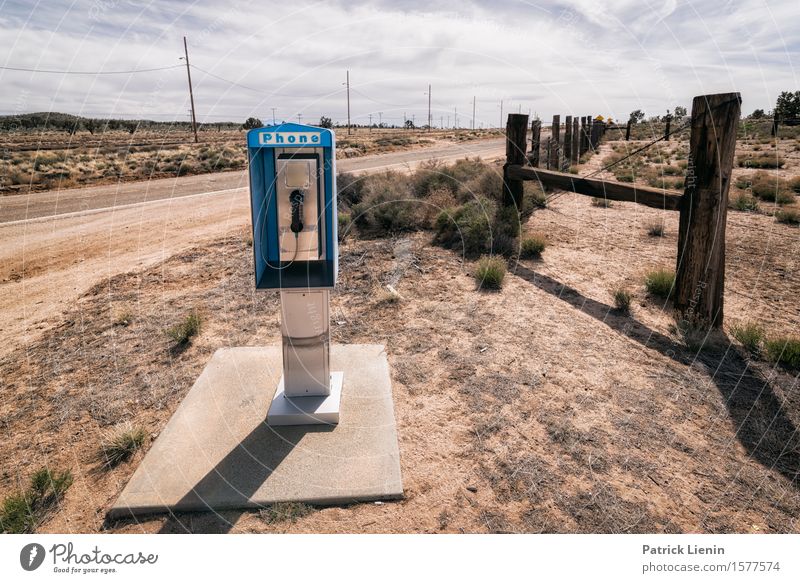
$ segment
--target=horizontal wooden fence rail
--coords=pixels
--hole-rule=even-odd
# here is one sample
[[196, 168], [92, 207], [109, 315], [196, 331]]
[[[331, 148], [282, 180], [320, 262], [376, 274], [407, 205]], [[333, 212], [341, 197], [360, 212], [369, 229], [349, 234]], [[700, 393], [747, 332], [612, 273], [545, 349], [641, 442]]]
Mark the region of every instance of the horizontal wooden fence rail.
[[593, 178], [586, 178], [573, 174], [519, 165], [508, 165], [507, 170], [507, 177], [513, 180], [535, 180], [546, 186], [597, 198], [626, 202], [633, 202], [653, 208], [674, 211], [679, 210], [679, 206], [683, 193], [675, 191]]

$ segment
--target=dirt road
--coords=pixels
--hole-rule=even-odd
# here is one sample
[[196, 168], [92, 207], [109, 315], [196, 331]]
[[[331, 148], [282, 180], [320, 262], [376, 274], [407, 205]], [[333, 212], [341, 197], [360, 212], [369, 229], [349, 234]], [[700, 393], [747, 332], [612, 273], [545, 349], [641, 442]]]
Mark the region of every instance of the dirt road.
[[[101, 279], [151, 265], [209, 238], [237, 231], [246, 237], [249, 208], [246, 172], [230, 172], [16, 196], [0, 197], [0, 339], [0, 356], [28, 341], [43, 330], [57, 324], [57, 317], [87, 289]], [[411, 169], [423, 161], [435, 158], [446, 162], [473, 155], [491, 159], [504, 155], [504, 139], [492, 139], [472, 142], [440, 144], [430, 148], [337, 161], [339, 171], [372, 173], [388, 169], [396, 170]]]

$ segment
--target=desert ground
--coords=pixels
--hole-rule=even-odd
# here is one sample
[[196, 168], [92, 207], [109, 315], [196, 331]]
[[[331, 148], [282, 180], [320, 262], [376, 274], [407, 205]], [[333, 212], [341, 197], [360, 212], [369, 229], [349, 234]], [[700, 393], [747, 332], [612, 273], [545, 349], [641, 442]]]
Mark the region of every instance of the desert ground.
[[[647, 293], [644, 283], [648, 270], [675, 267], [678, 215], [626, 203], [605, 204], [571, 193], [548, 193], [550, 200], [527, 217], [522, 232], [543, 234], [548, 244], [540, 258], [511, 258], [501, 291], [481, 290], [474, 278], [476, 259], [457, 248], [444, 248], [428, 226], [377, 235], [349, 227], [340, 247], [340, 282], [331, 302], [333, 342], [385, 344], [390, 363], [405, 494], [403, 501], [319, 508], [304, 506], [248, 512], [197, 513], [108, 522], [104, 515], [215, 350], [220, 347], [275, 344], [279, 339], [278, 294], [254, 292], [246, 183], [241, 172], [171, 179], [185, 195], [144, 204], [139, 192], [114, 211], [114, 189], [68, 196], [70, 216], [54, 220], [43, 197], [39, 217], [27, 217], [3, 199], [8, 225], [0, 225], [4, 257], [0, 375], [4, 395], [0, 410], [4, 454], [0, 463], [0, 498], [24, 487], [31, 474], [42, 467], [71, 472], [75, 482], [35, 526], [39, 532], [794, 532], [800, 532], [800, 397], [797, 371], [746, 350], [733, 331], [740, 324], [756, 322], [772, 336], [795, 335], [800, 326], [799, 230], [780, 218], [799, 205], [795, 193], [781, 203], [758, 194], [750, 178], [761, 170], [786, 194], [800, 173], [800, 150], [796, 134], [770, 139], [757, 132], [740, 135], [731, 201], [748, 195], [758, 203], [728, 210], [724, 332], [693, 345], [676, 328], [669, 301]], [[685, 135], [601, 177], [648, 183], [678, 179], [687, 144]], [[128, 426], [144, 429], [143, 445], [129, 459], [110, 468], [99, 451], [107, 436]], [[648, 138], [625, 142], [610, 134], [597, 153], [572, 170], [581, 174], [598, 171]], [[179, 351], [164, 331], [193, 313], [202, 315], [201, 332]], [[783, 162], [778, 168], [751, 168], [748, 163], [766, 148]], [[615, 308], [613, 293], [622, 287], [633, 295], [629, 314]], [[223, 195], [189, 196], [189, 191], [236, 189]], [[475, 140], [452, 156], [481, 154]], [[417, 180], [441, 166], [421, 166], [410, 179]], [[401, 179], [376, 173], [374, 184]], [[407, 174], [404, 160], [385, 164]], [[488, 173], [498, 174], [501, 162], [487, 162]], [[654, 223], [664, 226], [659, 237], [648, 233]]]

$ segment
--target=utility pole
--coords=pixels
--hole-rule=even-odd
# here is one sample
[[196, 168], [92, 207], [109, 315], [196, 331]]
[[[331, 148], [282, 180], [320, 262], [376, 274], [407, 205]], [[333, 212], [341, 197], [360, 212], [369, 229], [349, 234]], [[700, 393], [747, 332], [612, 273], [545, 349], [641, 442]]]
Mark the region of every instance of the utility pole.
[[297, 115], [298, 119], [298, 123], [301, 124], [302, 124], [302, 113], [298, 113]]
[[458, 129], [458, 122], [457, 107], [454, 107], [454, 129]]
[[350, 91], [349, 74], [349, 70], [347, 70], [346, 75], [347, 97], [347, 112], [348, 136], [351, 132], [351, 128], [350, 107]]
[[521, 114], [521, 102], [518, 107], [518, 114]]
[[475, 128], [475, 122], [476, 102], [476, 98], [477, 97], [473, 96], [473, 106], [472, 125], [472, 129], [474, 132]]
[[272, 110], [273, 126], [276, 125], [276, 116], [275, 111], [276, 113], [276, 109], [277, 108], [273, 107], [270, 109]]
[[185, 36], [183, 37], [185, 52], [185, 59], [187, 71], [191, 107], [192, 123], [192, 127], [196, 144], [198, 141], [195, 107], [193, 97], [193, 93], [188, 52], [187, 40]]
[[440, 128], [442, 129], [444, 128], [443, 119], [444, 116], [442, 115], [440, 115]]
[[382, 126], [382, 112], [379, 112], [379, 128], [383, 127]]
[[369, 117], [369, 130], [371, 133], [372, 127], [372, 115], [370, 112]]
[[502, 129], [503, 127], [503, 101], [501, 98], [500, 107], [500, 123], [499, 128]]
[[428, 90], [428, 130], [426, 131], [430, 131], [432, 123], [431, 110], [431, 86], [429, 83]]

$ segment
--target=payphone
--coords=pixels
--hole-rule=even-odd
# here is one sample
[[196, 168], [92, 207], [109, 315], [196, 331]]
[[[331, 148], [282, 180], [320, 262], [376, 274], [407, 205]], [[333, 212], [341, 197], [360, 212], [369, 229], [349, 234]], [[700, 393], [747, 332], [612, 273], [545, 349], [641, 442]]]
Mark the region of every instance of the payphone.
[[288, 123], [249, 131], [247, 135], [256, 289], [280, 289], [283, 373], [266, 420], [271, 425], [338, 424], [343, 374], [330, 370], [329, 292], [335, 286], [338, 269], [335, 156], [335, 138], [332, 130]]

